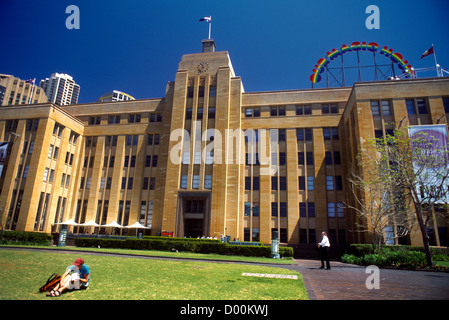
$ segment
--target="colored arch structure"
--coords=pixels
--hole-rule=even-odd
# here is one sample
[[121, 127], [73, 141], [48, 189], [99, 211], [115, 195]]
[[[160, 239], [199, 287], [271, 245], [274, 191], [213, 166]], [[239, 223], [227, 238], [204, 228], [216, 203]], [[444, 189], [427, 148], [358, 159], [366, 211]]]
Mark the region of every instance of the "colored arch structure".
[[403, 73], [406, 78], [411, 78], [413, 74], [412, 66], [410, 65], [408, 61], [403, 58], [402, 54], [396, 52], [392, 49], [386, 46], [385, 46], [380, 49], [380, 47], [377, 43], [373, 42], [354, 42], [349, 46], [343, 44], [340, 49], [332, 49], [332, 51], [327, 53], [325, 57], [319, 59], [313, 70], [313, 73], [310, 77], [310, 81], [313, 83], [317, 83], [321, 81], [321, 74], [326, 68], [329, 63], [336, 58], [348, 52], [356, 51], [367, 51], [375, 53], [377, 52], [383, 55], [391, 60], [392, 62], [397, 64], [399, 68]]

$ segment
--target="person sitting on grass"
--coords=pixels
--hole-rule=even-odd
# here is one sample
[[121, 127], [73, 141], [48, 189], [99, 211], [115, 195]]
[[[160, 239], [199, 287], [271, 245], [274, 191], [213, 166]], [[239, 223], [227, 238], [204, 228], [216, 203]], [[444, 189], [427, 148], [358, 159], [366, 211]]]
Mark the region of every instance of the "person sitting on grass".
[[85, 265], [83, 259], [77, 258], [73, 264], [67, 268], [66, 272], [63, 274], [59, 283], [48, 295], [52, 297], [57, 297], [61, 295], [64, 290], [69, 289], [87, 289], [90, 279], [90, 270], [89, 266]]

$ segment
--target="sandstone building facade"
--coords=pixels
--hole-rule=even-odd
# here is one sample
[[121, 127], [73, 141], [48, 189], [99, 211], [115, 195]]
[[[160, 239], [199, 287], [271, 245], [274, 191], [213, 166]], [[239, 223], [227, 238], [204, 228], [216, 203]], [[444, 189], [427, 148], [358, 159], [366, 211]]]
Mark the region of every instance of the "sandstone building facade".
[[[327, 231], [334, 244], [366, 242], [365, 234], [354, 232], [356, 216], [342, 205], [348, 195], [347, 177], [361, 143], [389, 132], [395, 123], [416, 124], [446, 123], [449, 110], [449, 78], [435, 78], [355, 83], [354, 87], [261, 92], [245, 92], [242, 79], [235, 73], [228, 52], [216, 52], [213, 40], [203, 40], [203, 53], [183, 55], [173, 82], [168, 82], [164, 98], [58, 106], [49, 103], [0, 108], [0, 141], [10, 142], [10, 148], [1, 180], [0, 200], [4, 209], [3, 218], [5, 229], [47, 232], [57, 232], [56, 223], [72, 219], [79, 223], [95, 220], [101, 226], [115, 221], [122, 225], [130, 225], [137, 221], [151, 228], [147, 232], [153, 235], [171, 235], [179, 237], [225, 236], [242, 241], [270, 242], [274, 230], [278, 231], [281, 243], [296, 245], [317, 243], [321, 231]], [[448, 220], [441, 220], [435, 230], [435, 241], [447, 244]], [[110, 229], [91, 229], [74, 228], [75, 232], [110, 232]], [[419, 245], [419, 237], [410, 236], [405, 242]]]

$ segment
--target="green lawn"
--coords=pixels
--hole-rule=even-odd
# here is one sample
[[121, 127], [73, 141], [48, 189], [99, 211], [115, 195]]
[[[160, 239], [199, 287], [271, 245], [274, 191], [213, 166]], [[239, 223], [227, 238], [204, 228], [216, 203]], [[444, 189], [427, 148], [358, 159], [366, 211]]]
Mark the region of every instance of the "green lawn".
[[[257, 300], [272, 299], [277, 300], [308, 299], [302, 279], [299, 273], [284, 269], [271, 267], [222, 263], [213, 263], [189, 261], [167, 261], [148, 259], [131, 258], [59, 253], [57, 251], [49, 253], [45, 252], [2, 250], [0, 254], [0, 299], [5, 300], [15, 299], [32, 300], [40, 299], [99, 300], [217, 300], [234, 300], [238, 299]], [[78, 257], [82, 257], [91, 270], [91, 282], [88, 290], [68, 292], [57, 298], [46, 297], [44, 293], [39, 293], [38, 289], [53, 272], [61, 273]], [[243, 272], [256, 273], [287, 274], [298, 275], [299, 280], [262, 278], [241, 276]]]

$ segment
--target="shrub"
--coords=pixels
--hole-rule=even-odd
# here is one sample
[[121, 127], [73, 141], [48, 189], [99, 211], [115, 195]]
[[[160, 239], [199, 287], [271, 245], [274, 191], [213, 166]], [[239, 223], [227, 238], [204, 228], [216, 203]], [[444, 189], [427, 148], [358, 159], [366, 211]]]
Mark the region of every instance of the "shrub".
[[8, 244], [33, 245], [48, 246], [52, 237], [51, 235], [45, 233], [35, 232], [18, 231], [2, 230], [1, 235], [0, 244]]
[[[166, 237], [146, 237], [142, 239], [129, 238], [124, 240], [91, 238], [75, 238], [75, 245], [79, 247], [90, 247], [115, 248], [143, 250], [153, 250], [170, 251], [174, 250], [208, 254], [213, 253], [223, 255], [237, 255], [246, 256], [265, 257], [269, 258], [271, 255], [271, 246], [239, 245], [232, 245], [215, 240], [199, 239], [170, 238]], [[293, 248], [287, 247], [280, 247], [279, 252], [281, 257], [293, 257]]]

